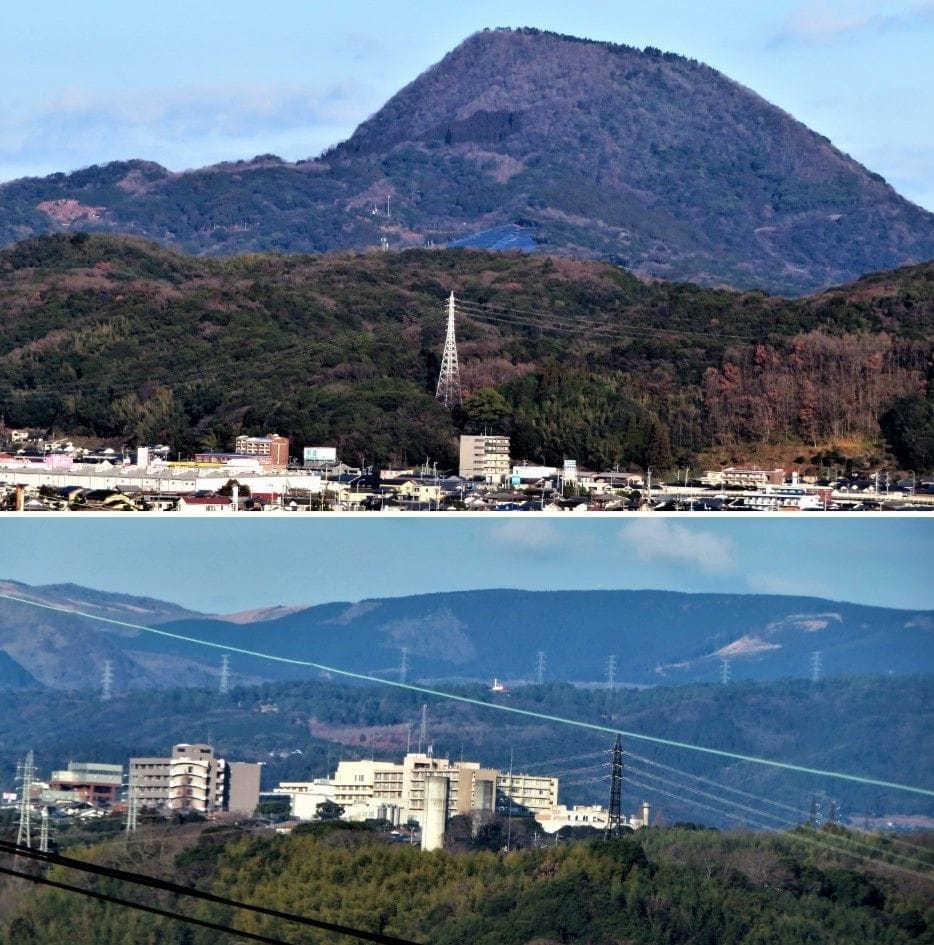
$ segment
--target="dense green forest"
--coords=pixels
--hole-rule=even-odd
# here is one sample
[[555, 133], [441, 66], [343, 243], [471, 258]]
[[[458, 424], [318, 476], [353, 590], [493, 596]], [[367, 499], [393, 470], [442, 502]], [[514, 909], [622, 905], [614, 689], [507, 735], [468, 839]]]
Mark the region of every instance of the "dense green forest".
[[[427, 736], [437, 756], [476, 760], [502, 770], [514, 765], [561, 777], [560, 802], [606, 804], [612, 745], [617, 731], [628, 732], [626, 806], [635, 811], [645, 795], [669, 821], [687, 819], [717, 825], [787, 826], [807, 819], [814, 794], [835, 803], [840, 817], [863, 825], [865, 815], [934, 814], [930, 798], [896, 789], [801, 773], [698, 753], [636, 737], [641, 735], [922, 788], [930, 782], [930, 759], [934, 754], [934, 702], [928, 677], [855, 677], [811, 682], [803, 680], [627, 690], [587, 689], [558, 684], [518, 687], [507, 697], [493, 696], [485, 686], [449, 687], [450, 692], [478, 700], [482, 705], [464, 704], [390, 687], [339, 685], [319, 679], [236, 688], [223, 698], [214, 690], [135, 691], [101, 702], [96, 694], [0, 691], [0, 743], [7, 747], [0, 761], [0, 781], [5, 791], [14, 789], [15, 762], [33, 749], [40, 773], [64, 767], [70, 759], [125, 764], [131, 755], [164, 755], [174, 743], [208, 741], [228, 760], [264, 761], [263, 786], [269, 790], [281, 781], [332, 775], [339, 759], [396, 758], [418, 747], [422, 710], [425, 705]], [[700, 776], [756, 796], [753, 811], [694, 792]], [[593, 731], [503, 712], [495, 704], [592, 724], [602, 730]]]
[[[236, 828], [214, 827], [198, 832], [143, 831], [129, 843], [118, 839], [79, 852], [86, 861], [161, 877], [237, 901], [432, 945], [556, 945], [562, 943], [669, 945], [841, 945], [859, 942], [887, 945], [931, 942], [934, 925], [930, 880], [934, 866], [930, 835], [911, 845], [884, 836], [856, 835], [837, 828], [766, 836], [692, 829], [689, 825], [665, 829], [651, 828], [613, 840], [565, 841], [508, 852], [485, 850], [423, 852], [373, 831], [323, 824], [299, 828], [287, 837], [253, 836]], [[66, 945], [122, 942], [208, 945], [231, 940], [221, 934], [53, 889], [35, 891], [22, 881], [4, 880], [0, 892], [6, 905], [0, 922], [2, 945]], [[241, 909], [195, 901], [180, 894], [140, 889], [110, 878], [95, 878], [54, 866], [48, 878], [248, 931], [300, 944], [349, 940]]]
[[[888, 445], [904, 469], [932, 467], [934, 263], [881, 274], [798, 301], [673, 283], [645, 283], [613, 265], [467, 251], [414, 251], [363, 256], [251, 256], [222, 260], [192, 260], [135, 240], [77, 234], [26, 241], [0, 253], [0, 401], [7, 426], [29, 426], [130, 444], [166, 442], [183, 455], [200, 448], [232, 448], [235, 435], [275, 430], [291, 437], [296, 454], [302, 445], [331, 444], [347, 463], [436, 463], [454, 468], [458, 433], [485, 429], [510, 435], [514, 458], [558, 465], [568, 456], [591, 468], [689, 466], [699, 462], [731, 464], [771, 448], [785, 449], [798, 465], [822, 469], [880, 458]], [[458, 333], [462, 380], [468, 396], [463, 410], [448, 411], [433, 397], [440, 363], [446, 298], [451, 290], [461, 299]]]

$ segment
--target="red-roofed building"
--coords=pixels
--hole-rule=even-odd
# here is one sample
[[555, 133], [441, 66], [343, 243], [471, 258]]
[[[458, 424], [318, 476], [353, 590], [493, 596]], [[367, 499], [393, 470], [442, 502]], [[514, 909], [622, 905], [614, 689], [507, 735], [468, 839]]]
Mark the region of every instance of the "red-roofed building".
[[232, 511], [232, 501], [230, 497], [217, 495], [203, 496], [191, 495], [193, 496], [182, 496], [179, 501], [178, 511], [187, 513], [226, 512]]

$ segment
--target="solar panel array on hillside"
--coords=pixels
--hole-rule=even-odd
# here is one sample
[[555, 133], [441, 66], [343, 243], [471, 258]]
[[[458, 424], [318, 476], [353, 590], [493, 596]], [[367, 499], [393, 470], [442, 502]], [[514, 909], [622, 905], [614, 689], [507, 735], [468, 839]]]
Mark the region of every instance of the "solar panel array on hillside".
[[475, 248], [493, 251], [508, 251], [531, 252], [538, 250], [538, 245], [529, 229], [515, 224], [507, 224], [473, 234], [447, 243], [445, 248]]

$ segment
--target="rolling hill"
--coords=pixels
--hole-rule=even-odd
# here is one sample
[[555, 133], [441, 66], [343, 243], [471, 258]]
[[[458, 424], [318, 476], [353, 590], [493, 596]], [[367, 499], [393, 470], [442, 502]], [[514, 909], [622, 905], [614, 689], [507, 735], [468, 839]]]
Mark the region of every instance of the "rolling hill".
[[[768, 680], [810, 676], [812, 652], [820, 650], [824, 675], [931, 673], [934, 669], [934, 615], [800, 597], [761, 595], [720, 595], [641, 591], [528, 592], [512, 590], [488, 590], [326, 604], [251, 623], [192, 615], [169, 616], [165, 608], [152, 608], [160, 630], [180, 636], [318, 665], [297, 666], [234, 653], [230, 662], [236, 678], [243, 682], [319, 678], [326, 667], [398, 681], [403, 647], [406, 651], [408, 680], [487, 683], [495, 676], [508, 682], [531, 681], [539, 651], [546, 655], [549, 681], [604, 686], [608, 656], [617, 656], [616, 683], [636, 686], [675, 685], [718, 680], [723, 660], [730, 660], [733, 679]], [[19, 665], [26, 687], [34, 680], [49, 688], [84, 689], [98, 687], [103, 660], [111, 660], [117, 689], [213, 685], [219, 674], [219, 652], [201, 645], [6, 601], [0, 602], [0, 649]], [[106, 607], [107, 595], [94, 594], [105, 613], [129, 604], [134, 614], [127, 622], [145, 625], [144, 612], [125, 597]], [[575, 626], [575, 645], [568, 646], [567, 627]], [[88, 595], [69, 592], [71, 607]], [[16, 596], [31, 595], [31, 589], [21, 587]]]
[[189, 253], [212, 255], [272, 250], [314, 252], [392, 247], [439, 245], [501, 226], [521, 226], [527, 239], [553, 255], [608, 259], [646, 276], [801, 295], [875, 271], [934, 258], [934, 215], [902, 199], [884, 180], [833, 147], [832, 143], [716, 70], [678, 55], [521, 29], [484, 31], [472, 36], [397, 94], [346, 141], [315, 159], [289, 164], [272, 154], [177, 174], [145, 160], [118, 162], [45, 178], [28, 178], [0, 185], [0, 245], [45, 233], [81, 230], [141, 235]]

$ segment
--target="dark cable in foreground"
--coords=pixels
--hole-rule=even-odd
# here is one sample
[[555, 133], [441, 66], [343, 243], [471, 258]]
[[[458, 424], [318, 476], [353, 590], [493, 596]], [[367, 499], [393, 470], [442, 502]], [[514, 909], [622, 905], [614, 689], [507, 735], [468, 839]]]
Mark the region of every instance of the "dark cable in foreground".
[[80, 887], [51, 880], [42, 876], [34, 875], [6, 867], [0, 866], [1, 873], [62, 890], [76, 893], [100, 901], [138, 910], [172, 919], [181, 922], [191, 924], [273, 945], [290, 945], [283, 940], [226, 926], [221, 924], [186, 916], [167, 910], [123, 899]]
[[[418, 945], [409, 940], [341, 925], [234, 900], [161, 879], [71, 858], [57, 854], [41, 852], [6, 841], [0, 840], [0, 852], [6, 853], [45, 863], [113, 879], [250, 912], [347, 936], [381, 945]], [[72, 891], [91, 894], [89, 890], [78, 887], [61, 886]], [[185, 921], [190, 921], [177, 913], [158, 912]], [[29, 880], [35, 878], [27, 874], [14, 873], [10, 875], [22, 875]], [[228, 930], [241, 934], [248, 934], [233, 930]], [[259, 938], [263, 941], [279, 941]], [[151, 909], [141, 905], [137, 908]], [[134, 903], [124, 902], [134, 907]]]

